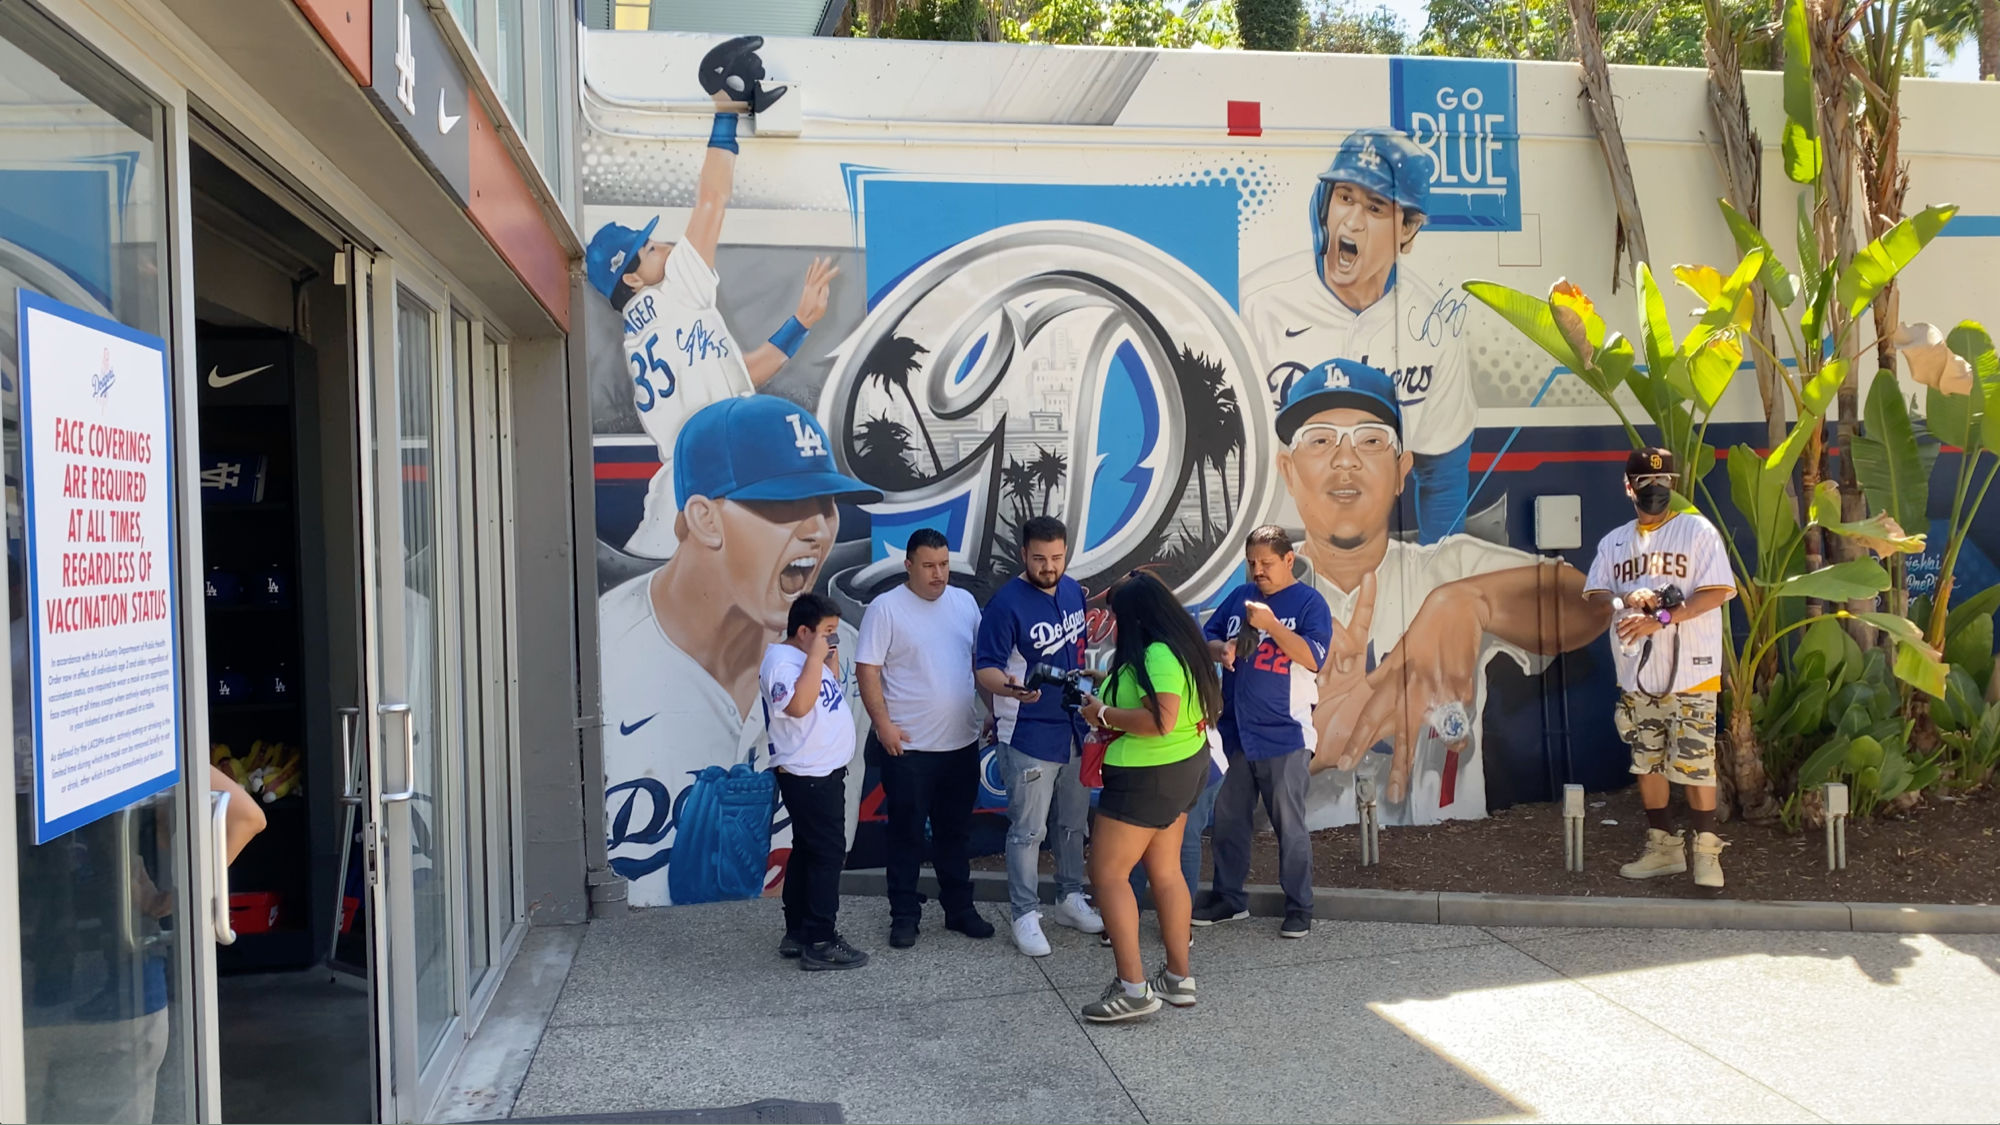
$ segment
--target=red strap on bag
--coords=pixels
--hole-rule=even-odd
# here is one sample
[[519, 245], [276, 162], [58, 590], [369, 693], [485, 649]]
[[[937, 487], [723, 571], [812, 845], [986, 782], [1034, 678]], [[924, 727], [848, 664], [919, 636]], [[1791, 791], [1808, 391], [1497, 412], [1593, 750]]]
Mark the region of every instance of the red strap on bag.
[[1082, 741], [1079, 774], [1080, 783], [1087, 789], [1101, 789], [1103, 785], [1102, 770], [1109, 745], [1117, 735], [1093, 728]]

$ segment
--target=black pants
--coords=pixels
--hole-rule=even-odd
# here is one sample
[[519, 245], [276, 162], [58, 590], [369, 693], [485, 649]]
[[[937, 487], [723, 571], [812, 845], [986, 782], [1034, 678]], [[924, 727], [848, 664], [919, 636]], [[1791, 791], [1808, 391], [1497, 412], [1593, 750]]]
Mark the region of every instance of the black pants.
[[889, 756], [871, 732], [865, 750], [880, 771], [888, 819], [887, 891], [892, 919], [919, 919], [922, 899], [916, 887], [926, 850], [926, 820], [929, 825], [929, 854], [940, 885], [940, 903], [948, 920], [972, 911], [973, 897], [969, 860], [971, 820], [979, 782], [980, 757], [977, 743], [950, 751], [908, 751], [898, 756]]
[[845, 818], [845, 766], [824, 777], [801, 776], [779, 770], [776, 775], [779, 794], [791, 819], [792, 843], [787, 863], [782, 896], [786, 932], [808, 946], [835, 939], [841, 875], [846, 853]]

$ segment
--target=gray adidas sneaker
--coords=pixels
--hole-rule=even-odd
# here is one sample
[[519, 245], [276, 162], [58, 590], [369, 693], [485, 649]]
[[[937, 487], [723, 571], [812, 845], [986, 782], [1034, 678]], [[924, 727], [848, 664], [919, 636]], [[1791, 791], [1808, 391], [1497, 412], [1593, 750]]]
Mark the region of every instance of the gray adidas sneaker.
[[1148, 986], [1141, 996], [1135, 997], [1127, 994], [1121, 981], [1114, 978], [1099, 1000], [1083, 1006], [1081, 1013], [1086, 1021], [1101, 1023], [1116, 1022], [1146, 1016], [1158, 1011], [1163, 1005], [1162, 999]]
[[1193, 1007], [1196, 1003], [1196, 982], [1192, 976], [1181, 978], [1177, 981], [1169, 976], [1165, 966], [1147, 982], [1150, 988], [1164, 1003], [1180, 1008]]

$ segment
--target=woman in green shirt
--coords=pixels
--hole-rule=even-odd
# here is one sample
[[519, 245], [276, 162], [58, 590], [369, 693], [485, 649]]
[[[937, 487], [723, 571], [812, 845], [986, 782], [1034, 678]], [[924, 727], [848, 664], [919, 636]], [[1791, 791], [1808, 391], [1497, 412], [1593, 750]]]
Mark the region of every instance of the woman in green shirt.
[[[1089, 696], [1081, 709], [1084, 720], [1116, 736], [1107, 749], [1100, 797], [1091, 835], [1089, 869], [1094, 896], [1114, 951], [1118, 976], [1099, 1000], [1082, 1008], [1087, 1021], [1110, 1022], [1151, 1014], [1165, 1002], [1183, 1008], [1196, 1002], [1188, 952], [1192, 897], [1181, 870], [1180, 853], [1187, 815], [1209, 778], [1210, 762], [1206, 720], [1221, 711], [1220, 683], [1207, 646], [1193, 618], [1160, 580], [1136, 571], [1111, 589], [1108, 599], [1118, 632], [1104, 699]], [[1140, 862], [1146, 866], [1166, 948], [1166, 966], [1148, 982], [1138, 941], [1139, 908], [1128, 878]]]

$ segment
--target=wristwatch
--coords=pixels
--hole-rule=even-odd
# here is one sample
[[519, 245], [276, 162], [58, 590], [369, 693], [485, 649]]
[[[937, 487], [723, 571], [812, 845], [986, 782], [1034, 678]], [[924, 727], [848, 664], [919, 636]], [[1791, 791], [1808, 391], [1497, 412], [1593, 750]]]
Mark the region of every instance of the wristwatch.
[[1673, 625], [1671, 609], [1661, 609], [1655, 616], [1658, 621], [1663, 627]]

